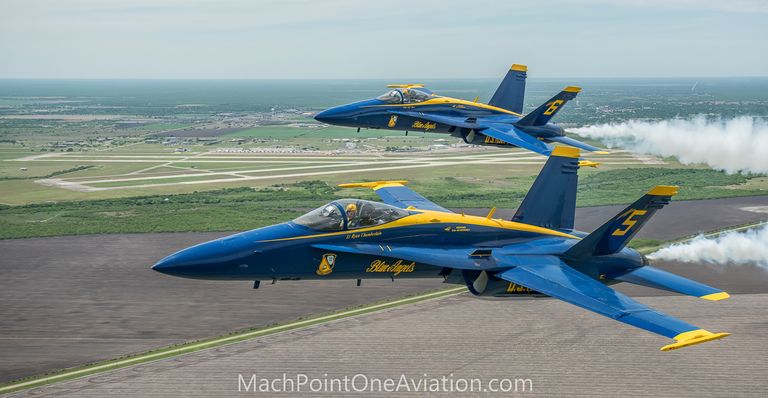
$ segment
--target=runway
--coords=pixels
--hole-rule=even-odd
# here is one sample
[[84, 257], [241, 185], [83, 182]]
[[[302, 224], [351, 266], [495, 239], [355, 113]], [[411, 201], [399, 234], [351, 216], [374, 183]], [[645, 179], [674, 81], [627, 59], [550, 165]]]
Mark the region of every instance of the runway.
[[[574, 396], [703, 397], [743, 396], [764, 397], [768, 392], [768, 381], [765, 377], [765, 359], [768, 354], [768, 337], [765, 333], [768, 316], [768, 294], [736, 295], [726, 301], [712, 302], [686, 297], [657, 297], [640, 299], [645, 303], [713, 330], [732, 332], [732, 336], [722, 340], [671, 352], [658, 351], [667, 339], [618, 323], [553, 299], [507, 301], [478, 299], [464, 295], [429, 301], [262, 338], [34, 389], [11, 396], [58, 397], [188, 397], [270, 395], [243, 389], [238, 378], [275, 379], [303, 374], [310, 378], [339, 378], [361, 374], [368, 379], [440, 377], [481, 379], [481, 389], [493, 378], [530, 379], [530, 390], [518, 394], [541, 396]], [[305, 386], [302, 392], [291, 392], [287, 396], [339, 396], [341, 392], [313, 393]], [[365, 396], [393, 396], [374, 390]], [[362, 377], [355, 388], [363, 388]], [[361, 395], [353, 390], [349, 396]], [[401, 390], [395, 397], [408, 393]]]
[[[80, 236], [0, 241], [0, 269], [4, 270], [0, 284], [0, 357], [5, 358], [0, 364], [1, 381], [122, 356], [172, 344], [224, 334], [234, 330], [265, 326], [323, 312], [342, 309], [441, 287], [440, 280], [364, 281], [362, 288], [356, 288], [353, 281], [281, 282], [273, 286], [263, 283], [259, 290], [253, 290], [249, 283], [200, 281], [171, 278], [151, 271], [148, 266], [169, 253], [189, 245], [221, 236], [226, 233], [186, 233]], [[768, 205], [768, 196], [707, 201], [676, 202], [653, 219], [641, 232], [641, 237], [652, 239], [669, 239], [723, 226], [752, 222], [766, 218], [766, 214], [745, 209]], [[658, 266], [734, 293], [768, 293], [768, 273], [753, 267], [737, 266], [716, 268], [703, 265], [665, 263]], [[618, 211], [618, 206], [578, 209], [579, 228], [590, 230]], [[660, 295], [664, 292], [622, 284], [619, 289], [634, 296]]]
[[[117, 163], [144, 164], [148, 166], [123, 174], [84, 177], [52, 178], [37, 180], [40, 184], [84, 192], [90, 192], [107, 190], [206, 184], [263, 180], [283, 180], [287, 178], [345, 174], [375, 173], [381, 171], [476, 165], [535, 165], [545, 163], [546, 157], [522, 150], [507, 150], [495, 152], [449, 151], [438, 153], [416, 153], [408, 156], [373, 153], [366, 157], [355, 155], [332, 153], [276, 156], [252, 153], [201, 152], [187, 155], [167, 154], [131, 154], [127, 155], [74, 153], [33, 155], [10, 161], [37, 162], [63, 162], [81, 164], [102, 164]], [[622, 150], [617, 150], [608, 155], [589, 156], [591, 160], [614, 165], [632, 165], [665, 164], [663, 160], [650, 156], [638, 155]], [[227, 170], [220, 170], [223, 165]]]

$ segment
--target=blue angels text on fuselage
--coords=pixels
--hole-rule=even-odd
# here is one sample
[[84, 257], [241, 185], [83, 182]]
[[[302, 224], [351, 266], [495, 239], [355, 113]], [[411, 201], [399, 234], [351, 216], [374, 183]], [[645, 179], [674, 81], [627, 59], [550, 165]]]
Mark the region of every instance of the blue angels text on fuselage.
[[324, 123], [349, 127], [449, 133], [471, 144], [519, 147], [548, 156], [554, 147], [550, 143], [559, 143], [591, 151], [603, 153], [600, 149], [566, 136], [564, 130], [550, 121], [568, 101], [576, 97], [581, 88], [569, 86], [539, 107], [526, 115], [522, 115], [527, 66], [514, 64], [510, 69], [488, 104], [437, 95], [420, 84], [396, 84], [387, 86], [390, 90], [378, 97], [331, 108], [316, 115], [315, 119]]
[[575, 206], [580, 153], [578, 149], [560, 146], [555, 148], [511, 221], [493, 218], [493, 210], [485, 217], [453, 213], [408, 188], [405, 181], [385, 181], [345, 184], [341, 187], [373, 189], [383, 202], [354, 199], [340, 199], [324, 205], [292, 221], [244, 232], [188, 248], [162, 259], [152, 268], [162, 273], [189, 278], [229, 280], [253, 280], [257, 288], [260, 280], [405, 278], [443, 277], [446, 283], [465, 285], [472, 294], [480, 296], [550, 296], [630, 325], [677, 340], [661, 349], [666, 351], [725, 337], [728, 333], [712, 333], [643, 305], [608, 286], [624, 282], [662, 289], [709, 300], [719, 300], [729, 297], [726, 292], [650, 266], [647, 258], [626, 246], [647, 221], [677, 193], [677, 187], [658, 185], [590, 234], [574, 230]]

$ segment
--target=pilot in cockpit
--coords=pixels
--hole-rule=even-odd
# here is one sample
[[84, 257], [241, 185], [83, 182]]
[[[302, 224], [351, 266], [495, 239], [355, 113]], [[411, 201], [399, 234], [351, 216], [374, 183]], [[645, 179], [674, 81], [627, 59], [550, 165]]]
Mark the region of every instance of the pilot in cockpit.
[[323, 231], [340, 231], [346, 229], [353, 229], [371, 227], [387, 223], [409, 215], [409, 211], [382, 203], [364, 200], [342, 199], [330, 203], [299, 217], [293, 221], [297, 224], [316, 230]]
[[424, 89], [416, 88], [408, 88], [402, 89], [398, 88], [390, 91], [376, 98], [388, 104], [404, 104], [422, 102], [428, 100], [430, 97], [430, 93]]
[[357, 205], [353, 203], [349, 203], [346, 207], [345, 210], [347, 218], [347, 227], [350, 229], [356, 228], [360, 226], [360, 219], [358, 215], [358, 210]]

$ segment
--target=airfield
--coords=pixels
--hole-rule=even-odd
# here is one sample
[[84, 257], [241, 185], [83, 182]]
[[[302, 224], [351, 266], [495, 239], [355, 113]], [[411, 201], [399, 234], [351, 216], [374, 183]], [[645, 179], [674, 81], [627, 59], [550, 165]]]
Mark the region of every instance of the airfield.
[[[381, 153], [353, 154], [338, 152], [293, 153], [275, 154], [223, 148], [219, 150], [185, 154], [163, 153], [57, 153], [27, 156], [13, 160], [32, 164], [60, 162], [76, 165], [98, 164], [103, 165], [125, 165], [133, 170], [121, 173], [41, 179], [36, 183], [81, 192], [87, 192], [164, 187], [195, 186], [250, 183], [256, 181], [286, 181], [328, 176], [352, 175], [356, 177], [385, 172], [397, 172], [405, 176], [415, 169], [449, 168], [481, 166], [510, 166], [527, 166], [544, 164], [545, 157], [523, 150], [492, 151], [472, 149], [436, 151], [432, 153], [385, 154]], [[664, 161], [652, 156], [640, 155], [621, 150], [606, 155], [589, 156], [590, 160], [613, 165], [664, 165]]]
[[[764, 331], [768, 296], [768, 273], [755, 267], [665, 263], [658, 266], [733, 293], [731, 300], [709, 302], [634, 286], [619, 287], [643, 302], [712, 330], [734, 333], [725, 340], [669, 353], [657, 351], [666, 339], [618, 324], [554, 299], [505, 301], [480, 299], [461, 294], [335, 321], [23, 391], [14, 396], [237, 396], [237, 373], [267, 377], [300, 372], [319, 378], [324, 373], [362, 373], [380, 377], [454, 374], [472, 377], [521, 377], [533, 380], [535, 395], [621, 395], [696, 396], [741, 394], [763, 396], [768, 389], [761, 367], [768, 345]], [[0, 283], [3, 306], [0, 345], [3, 381], [254, 327], [258, 327], [441, 288], [440, 280], [364, 281], [360, 288], [352, 281], [280, 282], [253, 290], [249, 283], [187, 280], [160, 275], [148, 269], [158, 258], [185, 246], [224, 235], [224, 233], [198, 233], [104, 235], [0, 240], [1, 264], [5, 277]], [[766, 220], [767, 196], [697, 201], [675, 201], [642, 230], [639, 238], [668, 240], [708, 230]], [[590, 231], [619, 209], [619, 205], [577, 209], [577, 228]], [[615, 380], [631, 376], [631, 384], [615, 385]], [[488, 209], [463, 209], [469, 213], [482, 213]]]

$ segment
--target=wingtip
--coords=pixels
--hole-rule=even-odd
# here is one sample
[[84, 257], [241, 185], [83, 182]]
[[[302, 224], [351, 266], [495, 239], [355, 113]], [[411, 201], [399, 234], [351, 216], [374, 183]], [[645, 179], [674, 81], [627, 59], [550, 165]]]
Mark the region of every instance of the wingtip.
[[563, 91], [575, 93], [579, 93], [582, 89], [581, 87], [575, 86], [567, 86]]
[[667, 351], [674, 350], [685, 347], [724, 338], [730, 335], [730, 333], [714, 333], [701, 329], [694, 330], [682, 333], [674, 337], [677, 342], [661, 347], [660, 351]]
[[730, 297], [730, 295], [726, 292], [717, 292], [719, 293], [707, 294], [709, 295], [700, 296], [700, 298], [707, 300], [713, 301], [717, 301], [726, 299]]
[[388, 181], [378, 181], [368, 182], [346, 183], [336, 185], [341, 188], [351, 188], [362, 187], [367, 188], [378, 189], [387, 186], [396, 186], [409, 184], [407, 180], [392, 180]]
[[387, 84], [386, 87], [389, 88], [403, 88], [407, 89], [414, 88], [423, 88], [425, 84], [421, 83], [407, 83], [403, 84]]
[[594, 151], [593, 154], [603, 155], [607, 155], [611, 153], [609, 151], [601, 150], [599, 151]]

